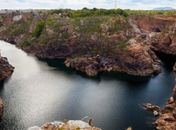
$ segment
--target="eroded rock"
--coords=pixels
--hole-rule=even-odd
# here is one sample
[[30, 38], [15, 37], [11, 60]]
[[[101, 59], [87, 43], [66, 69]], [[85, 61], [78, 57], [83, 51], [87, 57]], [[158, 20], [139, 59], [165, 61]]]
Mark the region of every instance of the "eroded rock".
[[146, 109], [148, 111], [152, 112], [154, 116], [159, 116], [160, 115], [160, 111], [161, 111], [159, 106], [151, 104], [152, 103], [147, 103], [143, 104], [144, 109]]
[[32, 127], [27, 130], [100, 130], [102, 129], [91, 126], [87, 123], [79, 120], [69, 120], [69, 121], [64, 123], [62, 122], [57, 122], [47, 123], [45, 124], [41, 127]]
[[5, 80], [7, 78], [13, 73], [14, 67], [10, 65], [7, 59], [8, 58], [2, 57], [0, 57], [0, 81]]
[[168, 100], [167, 104], [164, 109], [163, 108], [159, 117], [155, 122], [156, 128], [158, 130], [176, 130], [176, 102], [175, 98], [176, 92], [176, 87], [174, 87], [173, 94], [173, 96]]
[[65, 65], [68, 67], [74, 68], [79, 71], [83, 72], [90, 76], [95, 76], [100, 72], [124, 72], [131, 75], [146, 76], [151, 76], [149, 75], [160, 73], [161, 69], [160, 68], [160, 63], [154, 53], [147, 47], [143, 44], [136, 43], [132, 43], [131, 44], [132, 40], [130, 40], [130, 45], [125, 49], [127, 50], [117, 50], [117, 53], [114, 53], [115, 56], [103, 56], [99, 55], [95, 56], [84, 56], [73, 58], [67, 58], [65, 62]]

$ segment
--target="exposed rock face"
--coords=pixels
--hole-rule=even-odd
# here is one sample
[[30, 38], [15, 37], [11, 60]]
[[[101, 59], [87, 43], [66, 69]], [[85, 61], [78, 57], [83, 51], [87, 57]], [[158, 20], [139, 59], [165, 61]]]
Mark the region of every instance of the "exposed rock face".
[[[0, 32], [0, 38], [11, 43], [15, 44], [19, 47], [30, 53], [34, 53], [37, 57], [45, 59], [65, 59], [66, 66], [70, 67], [85, 73], [90, 76], [94, 76], [101, 72], [107, 71], [108, 72], [124, 72], [131, 75], [140, 76], [149, 76], [160, 72], [160, 66], [157, 58], [145, 41], [145, 33], [141, 32], [142, 25], [139, 29], [138, 26], [143, 23], [133, 22], [138, 19], [132, 18], [129, 20], [121, 16], [114, 17], [110, 16], [84, 17], [79, 19], [75, 18], [65, 17], [57, 13], [51, 14], [48, 12], [39, 12], [37, 13], [3, 14], [3, 17], [1, 21]], [[140, 35], [143, 39], [138, 41], [138, 35]], [[148, 29], [149, 24], [146, 28]]]
[[5, 80], [7, 78], [13, 73], [14, 67], [9, 64], [7, 58], [3, 57], [0, 57], [0, 81]]
[[99, 128], [93, 127], [91, 126], [87, 123], [82, 121], [76, 120], [71, 120], [65, 123], [61, 122], [49, 123], [44, 124], [42, 127], [36, 127], [30, 128], [27, 130], [79, 130], [77, 129], [82, 130], [102, 130]]
[[173, 96], [168, 100], [167, 104], [163, 110], [162, 110], [160, 115], [158, 119], [157, 119], [155, 123], [156, 127], [157, 130], [176, 130], [176, 85], [173, 91]]
[[130, 44], [125, 52], [121, 51], [117, 51], [120, 53], [117, 53], [115, 57], [103, 57], [98, 55], [93, 57], [85, 57], [71, 58], [67, 58], [65, 62], [66, 66], [69, 67], [74, 68], [83, 72], [90, 76], [94, 76], [101, 72], [107, 71], [108, 72], [125, 72], [131, 75], [150, 76], [148, 75], [156, 74], [160, 72], [159, 62], [157, 60], [155, 56], [148, 47], [144, 47], [144, 45], [136, 44], [132, 44], [131, 46]]
[[[101, 16], [93, 17], [88, 17], [77, 19], [69, 17], [65, 17], [59, 13], [49, 14], [49, 12], [41, 12], [29, 13], [4, 14], [0, 21], [0, 38], [7, 41], [15, 44], [26, 51], [35, 54], [37, 57], [47, 59], [66, 59], [65, 64], [70, 67], [85, 73], [91, 76], [96, 76], [99, 72], [108, 71], [124, 72], [131, 75], [147, 76], [159, 72], [160, 68], [154, 55], [152, 50], [158, 51], [167, 54], [176, 55], [176, 15], [151, 15], [153, 16], [145, 15], [133, 15], [128, 17], [128, 19], [121, 17], [109, 17]], [[145, 49], [147, 45], [148, 49]]]
[[[9, 77], [13, 72], [14, 68], [14, 67], [9, 64], [7, 58], [3, 57], [0, 56], [0, 81], [2, 81]], [[2, 120], [4, 107], [1, 97], [0, 99], [0, 122]]]
[[175, 38], [176, 30], [176, 15], [169, 16], [161, 15], [147, 16], [141, 15], [143, 16], [135, 16], [131, 18], [135, 21], [135, 23], [138, 27], [140, 31], [144, 33], [148, 36], [147, 38], [148, 42], [153, 50], [167, 54], [175, 55], [176, 57], [176, 36]]

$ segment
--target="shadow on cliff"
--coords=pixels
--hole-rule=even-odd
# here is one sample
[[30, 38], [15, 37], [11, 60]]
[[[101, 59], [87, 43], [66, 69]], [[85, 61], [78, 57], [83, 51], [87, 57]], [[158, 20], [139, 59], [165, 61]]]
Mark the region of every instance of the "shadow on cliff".
[[136, 81], [138, 83], [145, 83], [149, 81], [151, 77], [151, 76], [142, 77], [140, 76], [135, 76], [129, 75], [125, 73], [117, 72], [104, 72], [100, 73], [96, 76], [92, 77], [86, 75], [86, 74], [79, 71], [77, 71], [74, 69], [66, 67], [64, 63], [64, 60], [53, 60], [55, 59], [50, 60], [42, 59], [38, 59], [41, 61], [45, 62], [50, 66], [55, 68], [56, 70], [61, 71], [68, 75], [80, 75], [81, 77], [93, 80], [99, 82], [103, 79], [104, 80], [113, 80], [128, 81], [130, 83], [134, 83], [135, 85]]
[[164, 68], [169, 72], [173, 70], [173, 67], [176, 61], [176, 56], [169, 54], [163, 54], [165, 53], [155, 51], [155, 53], [160, 60], [162, 61], [163, 65]]

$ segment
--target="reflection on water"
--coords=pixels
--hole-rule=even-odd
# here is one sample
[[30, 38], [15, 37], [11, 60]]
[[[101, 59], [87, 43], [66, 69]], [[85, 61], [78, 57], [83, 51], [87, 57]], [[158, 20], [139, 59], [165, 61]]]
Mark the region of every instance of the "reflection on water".
[[[7, 57], [12, 65], [15, 66], [15, 70], [12, 76], [1, 86], [0, 95], [3, 98], [5, 105], [4, 121], [0, 125], [0, 130], [25, 130], [29, 127], [34, 126], [39, 126], [46, 122], [50, 122], [56, 120], [73, 119], [80, 119], [86, 116], [92, 117], [96, 126], [104, 129], [105, 130], [123, 130], [129, 126], [131, 126], [136, 130], [149, 130], [153, 129], [151, 125], [147, 125], [152, 122], [152, 117], [139, 106], [144, 102], [151, 102], [163, 106], [166, 100], [171, 93], [174, 81], [173, 75], [169, 70], [163, 69], [163, 73], [144, 82], [135, 82], [130, 80], [122, 75], [121, 74], [119, 79], [119, 75], [112, 75], [103, 74], [96, 79], [91, 79], [78, 74], [74, 71], [69, 70], [62, 66], [59, 67], [57, 63], [49, 62], [48, 63], [40, 61], [34, 57], [27, 54], [14, 46], [1, 41], [0, 44], [0, 48], [2, 52], [2, 55]], [[57, 68], [53, 66], [58, 66]]]

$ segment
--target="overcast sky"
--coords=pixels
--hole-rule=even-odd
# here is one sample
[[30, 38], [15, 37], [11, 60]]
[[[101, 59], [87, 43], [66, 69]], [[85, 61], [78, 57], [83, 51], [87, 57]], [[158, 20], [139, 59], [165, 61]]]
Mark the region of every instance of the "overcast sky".
[[93, 8], [93, 7], [100, 8], [114, 8], [131, 9], [152, 9], [158, 7], [176, 7], [176, 0], [0, 0], [0, 9], [51, 9], [66, 8], [79, 9], [84, 7]]

